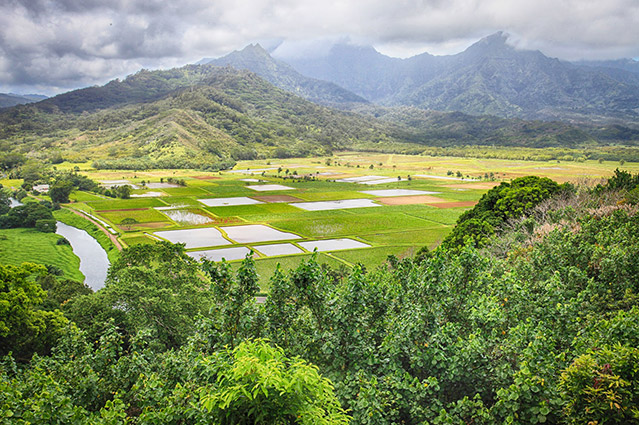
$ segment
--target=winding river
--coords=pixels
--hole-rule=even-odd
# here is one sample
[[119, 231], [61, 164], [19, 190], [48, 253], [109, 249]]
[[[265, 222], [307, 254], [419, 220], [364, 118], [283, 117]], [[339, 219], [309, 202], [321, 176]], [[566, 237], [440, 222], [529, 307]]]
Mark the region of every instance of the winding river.
[[80, 271], [85, 275], [85, 282], [89, 287], [95, 291], [101, 289], [104, 285], [108, 269], [110, 264], [106, 253], [96, 240], [85, 231], [58, 221], [56, 233], [64, 237], [70, 242], [73, 251], [80, 259]]

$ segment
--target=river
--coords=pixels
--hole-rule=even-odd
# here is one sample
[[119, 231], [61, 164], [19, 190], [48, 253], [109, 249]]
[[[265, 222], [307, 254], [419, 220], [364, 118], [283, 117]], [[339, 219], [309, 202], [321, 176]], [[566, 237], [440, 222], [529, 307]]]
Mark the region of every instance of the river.
[[80, 271], [85, 275], [85, 283], [92, 289], [96, 291], [104, 287], [108, 269], [110, 264], [106, 253], [96, 240], [85, 231], [58, 221], [56, 233], [66, 238], [71, 244], [74, 254], [80, 258]]

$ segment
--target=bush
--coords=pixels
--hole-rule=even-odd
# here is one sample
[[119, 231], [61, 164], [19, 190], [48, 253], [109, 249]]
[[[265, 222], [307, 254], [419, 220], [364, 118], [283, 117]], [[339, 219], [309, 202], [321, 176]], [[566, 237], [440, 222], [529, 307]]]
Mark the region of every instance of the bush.
[[55, 219], [51, 220], [52, 219], [41, 219], [36, 221], [35, 226], [36, 230], [46, 233], [55, 233], [57, 229], [57, 223]]
[[611, 347], [606, 347], [599, 350], [592, 350], [576, 359], [562, 374], [560, 385], [565, 403], [565, 413], [569, 424], [639, 424], [639, 348], [619, 345]]

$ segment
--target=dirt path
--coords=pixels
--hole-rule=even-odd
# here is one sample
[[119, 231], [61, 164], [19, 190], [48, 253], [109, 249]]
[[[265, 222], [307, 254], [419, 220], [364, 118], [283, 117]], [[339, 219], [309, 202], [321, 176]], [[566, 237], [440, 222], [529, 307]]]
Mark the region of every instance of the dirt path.
[[87, 220], [96, 225], [103, 233], [109, 237], [109, 238], [114, 244], [118, 251], [122, 251], [123, 248], [121, 244], [117, 239], [115, 235], [111, 234], [107, 229], [98, 222], [76, 210], [70, 208], [66, 208], [71, 212]]

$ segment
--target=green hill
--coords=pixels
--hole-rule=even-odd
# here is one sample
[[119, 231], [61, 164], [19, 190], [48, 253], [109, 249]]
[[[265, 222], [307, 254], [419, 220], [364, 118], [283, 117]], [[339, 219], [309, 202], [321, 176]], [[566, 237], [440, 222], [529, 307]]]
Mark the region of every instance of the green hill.
[[[223, 168], [240, 159], [325, 155], [334, 150], [352, 149], [420, 153], [429, 146], [455, 146], [476, 145], [542, 147], [577, 147], [595, 145], [598, 141], [591, 130], [583, 130], [565, 123], [528, 121], [419, 110], [415, 108], [384, 108], [361, 104], [350, 113], [318, 105], [274, 86], [254, 73], [227, 67], [189, 65], [182, 68], [160, 71], [143, 70], [121, 81], [115, 80], [101, 87], [91, 87], [63, 94], [34, 104], [22, 105], [0, 111], [0, 146], [3, 152], [15, 152], [45, 159], [55, 156], [74, 161], [95, 160], [101, 168]], [[630, 145], [639, 135], [620, 128], [598, 132], [606, 143], [616, 143], [621, 134]]]

